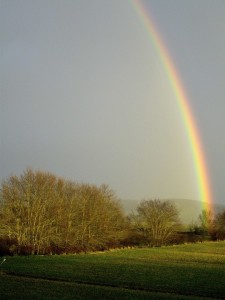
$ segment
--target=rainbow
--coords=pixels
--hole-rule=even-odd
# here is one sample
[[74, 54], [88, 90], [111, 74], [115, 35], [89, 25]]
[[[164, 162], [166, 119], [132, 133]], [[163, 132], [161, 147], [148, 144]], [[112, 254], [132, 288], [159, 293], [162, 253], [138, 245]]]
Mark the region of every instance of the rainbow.
[[162, 40], [153, 21], [153, 19], [140, 0], [131, 0], [132, 5], [134, 9], [138, 14], [144, 25], [151, 40], [152, 41], [167, 75], [176, 98], [182, 117], [187, 133], [191, 148], [194, 163], [196, 171], [196, 176], [198, 184], [199, 190], [200, 199], [202, 203], [203, 209], [209, 211], [213, 211], [213, 204], [207, 168], [201, 142], [191, 109], [188, 102], [188, 98], [185, 91], [183, 87], [177, 71], [165, 45]]

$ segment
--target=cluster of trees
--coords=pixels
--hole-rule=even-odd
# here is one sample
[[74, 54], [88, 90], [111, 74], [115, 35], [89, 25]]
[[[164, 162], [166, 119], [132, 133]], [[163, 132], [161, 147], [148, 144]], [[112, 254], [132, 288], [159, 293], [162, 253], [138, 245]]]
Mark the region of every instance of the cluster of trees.
[[119, 241], [125, 229], [125, 219], [120, 205], [113, 192], [108, 186], [104, 185], [97, 187], [93, 185], [75, 183], [59, 178], [52, 174], [39, 171], [35, 172], [29, 169], [24, 172], [21, 176], [12, 176], [7, 180], [2, 183], [0, 194], [0, 236], [9, 252], [14, 253], [26, 253], [31, 254], [73, 252], [87, 251], [107, 248]]
[[[169, 201], [152, 200], [142, 201], [139, 205], [136, 212], [126, 216], [114, 192], [106, 185], [97, 186], [88, 184], [72, 182], [49, 173], [27, 169], [21, 176], [11, 176], [2, 182], [0, 192], [0, 254], [46, 254], [75, 253], [108, 249], [118, 247], [147, 245], [151, 247], [184, 242], [186, 238], [181, 235], [182, 229], [179, 219], [179, 214], [175, 205]], [[203, 238], [220, 239], [225, 239], [225, 211], [219, 214], [215, 218], [208, 212], [203, 211], [197, 224], [192, 225], [189, 231], [192, 235]]]
[[211, 211], [203, 210], [201, 214], [199, 215], [199, 219], [196, 223], [191, 225], [189, 230], [197, 235], [201, 236], [202, 239], [209, 239], [213, 241], [220, 240], [225, 240], [225, 210], [216, 214], [215, 217]]

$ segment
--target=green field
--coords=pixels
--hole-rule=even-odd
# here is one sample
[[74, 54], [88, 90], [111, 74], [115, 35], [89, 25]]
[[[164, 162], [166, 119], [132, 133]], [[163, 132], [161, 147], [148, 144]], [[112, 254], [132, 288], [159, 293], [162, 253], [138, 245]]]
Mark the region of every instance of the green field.
[[0, 266], [0, 299], [102, 299], [171, 299], [225, 299], [225, 242], [206, 242], [208, 243], [191, 244], [167, 247], [146, 249], [135, 249], [117, 250], [101, 253], [53, 256], [41, 256], [7, 257], [7, 261]]

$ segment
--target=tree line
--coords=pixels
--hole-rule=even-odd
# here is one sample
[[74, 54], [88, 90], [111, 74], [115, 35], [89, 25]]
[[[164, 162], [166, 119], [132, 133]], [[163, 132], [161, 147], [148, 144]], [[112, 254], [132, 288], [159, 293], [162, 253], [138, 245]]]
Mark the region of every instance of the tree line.
[[[27, 169], [19, 176], [11, 176], [2, 182], [0, 192], [0, 254], [14, 255], [19, 254], [47, 254], [78, 253], [82, 252], [104, 250], [117, 247], [138, 246], [160, 246], [184, 241], [180, 234], [182, 226], [179, 220], [179, 214], [174, 204], [169, 201], [153, 200], [145, 200], [140, 203], [136, 212], [126, 216], [116, 195], [112, 189], [106, 185], [99, 186], [75, 182], [58, 177], [51, 173]], [[196, 236], [209, 236], [213, 239], [225, 238], [225, 212], [218, 215], [214, 220], [211, 215], [203, 212], [200, 224], [193, 224], [189, 231]]]

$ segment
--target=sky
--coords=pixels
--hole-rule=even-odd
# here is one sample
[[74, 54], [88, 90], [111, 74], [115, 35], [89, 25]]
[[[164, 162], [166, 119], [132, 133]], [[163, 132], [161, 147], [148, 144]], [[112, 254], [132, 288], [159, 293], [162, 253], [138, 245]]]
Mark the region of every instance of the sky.
[[[131, 0], [0, 0], [0, 37], [1, 41], [0, 66], [0, 106], [0, 180], [4, 180], [13, 174], [20, 175], [26, 168], [47, 171], [71, 180], [99, 185], [105, 183], [111, 187], [121, 199], [137, 199], [170, 198], [199, 200], [199, 187], [190, 143], [177, 100], [155, 47]], [[142, 0], [147, 13], [151, 12], [156, 28], [169, 52], [186, 93], [201, 140], [209, 175], [213, 201], [225, 204], [225, 140], [224, 136], [225, 132], [225, 0]]]

